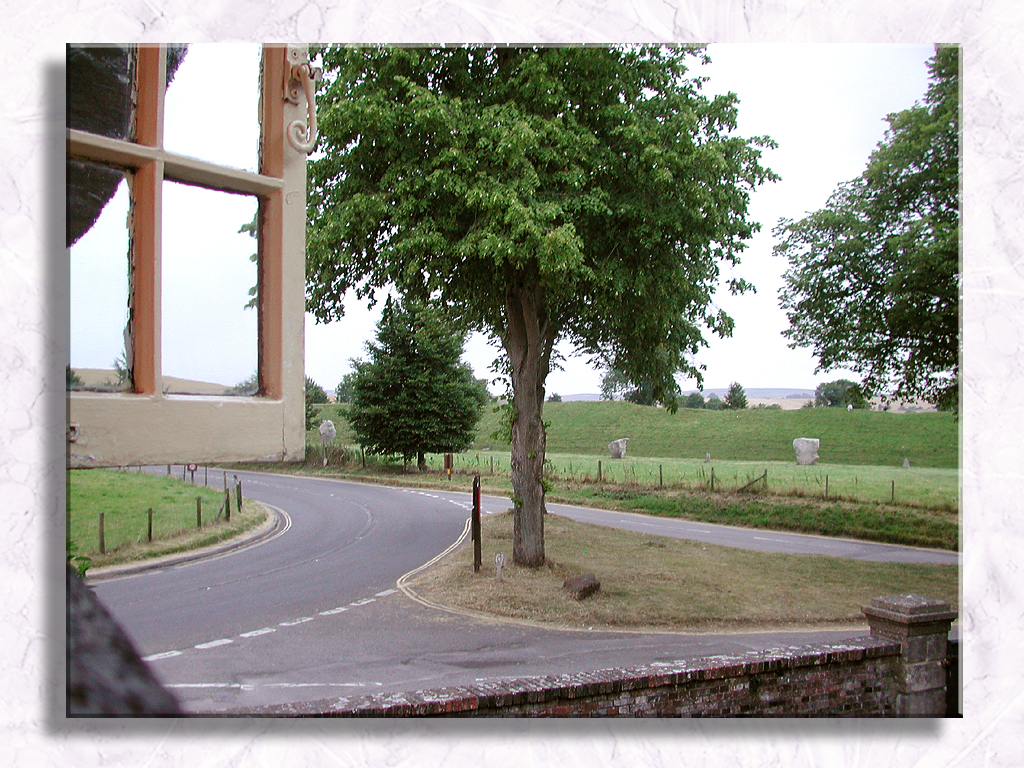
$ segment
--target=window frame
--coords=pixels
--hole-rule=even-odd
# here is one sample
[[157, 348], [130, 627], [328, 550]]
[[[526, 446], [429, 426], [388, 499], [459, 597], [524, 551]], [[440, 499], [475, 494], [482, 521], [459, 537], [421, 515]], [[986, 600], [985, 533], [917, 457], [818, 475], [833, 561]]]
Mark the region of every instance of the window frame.
[[[260, 90], [261, 135], [258, 174], [169, 152], [163, 146], [166, 45], [137, 45], [135, 140], [120, 140], [67, 128], [67, 158], [126, 170], [131, 201], [129, 268], [129, 367], [133, 388], [127, 392], [68, 391], [68, 467], [251, 460], [301, 460], [304, 455], [304, 319], [306, 155], [292, 148], [287, 141], [288, 124], [306, 119], [306, 101], [288, 98], [293, 62], [307, 58], [305, 46], [263, 45]], [[258, 393], [253, 396], [172, 395], [162, 392], [161, 328], [162, 188], [165, 180], [236, 194], [254, 195], [258, 200]], [[211, 72], [210, 110], [216, 112], [216, 82]]]

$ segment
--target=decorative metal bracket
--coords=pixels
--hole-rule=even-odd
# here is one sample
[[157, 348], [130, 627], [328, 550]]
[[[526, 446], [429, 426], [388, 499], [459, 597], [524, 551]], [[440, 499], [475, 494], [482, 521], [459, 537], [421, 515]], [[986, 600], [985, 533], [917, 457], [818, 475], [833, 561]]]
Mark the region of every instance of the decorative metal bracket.
[[307, 109], [307, 121], [295, 120], [289, 124], [286, 132], [289, 143], [297, 151], [307, 154], [312, 153], [317, 137], [316, 106], [314, 92], [316, 83], [322, 80], [322, 68], [312, 67], [309, 61], [308, 52], [305, 46], [288, 45], [286, 51], [286, 59], [284, 93], [284, 99], [295, 105], [300, 104], [300, 94], [305, 93]]

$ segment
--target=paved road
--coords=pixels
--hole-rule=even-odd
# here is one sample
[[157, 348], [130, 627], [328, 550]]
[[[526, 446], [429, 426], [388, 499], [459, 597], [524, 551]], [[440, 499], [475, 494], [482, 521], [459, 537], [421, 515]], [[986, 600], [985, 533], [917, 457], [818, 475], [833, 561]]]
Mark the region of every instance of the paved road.
[[[144, 656], [190, 711], [211, 712], [373, 692], [405, 691], [506, 678], [584, 671], [839, 639], [864, 634], [864, 628], [823, 632], [700, 635], [569, 632], [474, 619], [424, 607], [395, 589], [397, 580], [450, 547], [463, 534], [471, 503], [470, 494], [390, 488], [323, 479], [238, 472], [246, 496], [276, 507], [282, 512], [283, 527], [261, 545], [200, 561], [95, 582], [95, 591], [133, 638]], [[852, 557], [932, 557], [946, 562], [953, 554], [777, 534], [551, 505], [550, 511], [587, 521], [760, 549], [824, 552], [832, 546]], [[508, 499], [484, 497], [485, 513], [507, 510]], [[220, 487], [220, 474], [210, 471], [210, 484]]]

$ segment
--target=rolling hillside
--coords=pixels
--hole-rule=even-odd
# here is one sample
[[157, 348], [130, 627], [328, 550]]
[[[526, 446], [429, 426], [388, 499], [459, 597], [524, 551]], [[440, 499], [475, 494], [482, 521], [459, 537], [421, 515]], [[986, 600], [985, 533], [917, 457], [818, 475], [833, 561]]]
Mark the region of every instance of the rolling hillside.
[[[663, 410], [618, 401], [545, 403], [544, 418], [548, 425], [547, 452], [607, 456], [607, 444], [614, 439], [630, 437], [626, 455], [673, 458], [703, 458], [709, 452], [714, 459], [746, 461], [794, 461], [793, 439], [808, 436], [821, 440], [820, 459], [821, 463], [898, 466], [908, 457], [912, 466], [943, 468], [959, 467], [959, 425], [953, 413], [898, 413], [830, 408], [788, 410], [750, 409], [739, 411], [716, 411], [680, 409], [675, 415]], [[481, 422], [474, 448], [507, 449], [490, 437], [498, 425], [498, 415], [488, 410]]]

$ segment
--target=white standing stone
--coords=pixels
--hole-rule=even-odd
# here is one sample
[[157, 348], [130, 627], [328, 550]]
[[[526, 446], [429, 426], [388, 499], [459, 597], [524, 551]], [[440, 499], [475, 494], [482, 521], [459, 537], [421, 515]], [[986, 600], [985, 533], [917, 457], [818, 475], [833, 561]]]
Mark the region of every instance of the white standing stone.
[[336, 429], [332, 421], [328, 420], [323, 421], [319, 427], [319, 434], [324, 445], [328, 445], [332, 443], [336, 435]]
[[793, 441], [793, 445], [796, 455], [796, 460], [798, 465], [812, 465], [818, 460], [819, 456], [818, 454], [820, 442], [818, 438], [798, 438]]
[[609, 443], [608, 448], [612, 458], [624, 458], [626, 451], [626, 446], [630, 438], [622, 438]]

